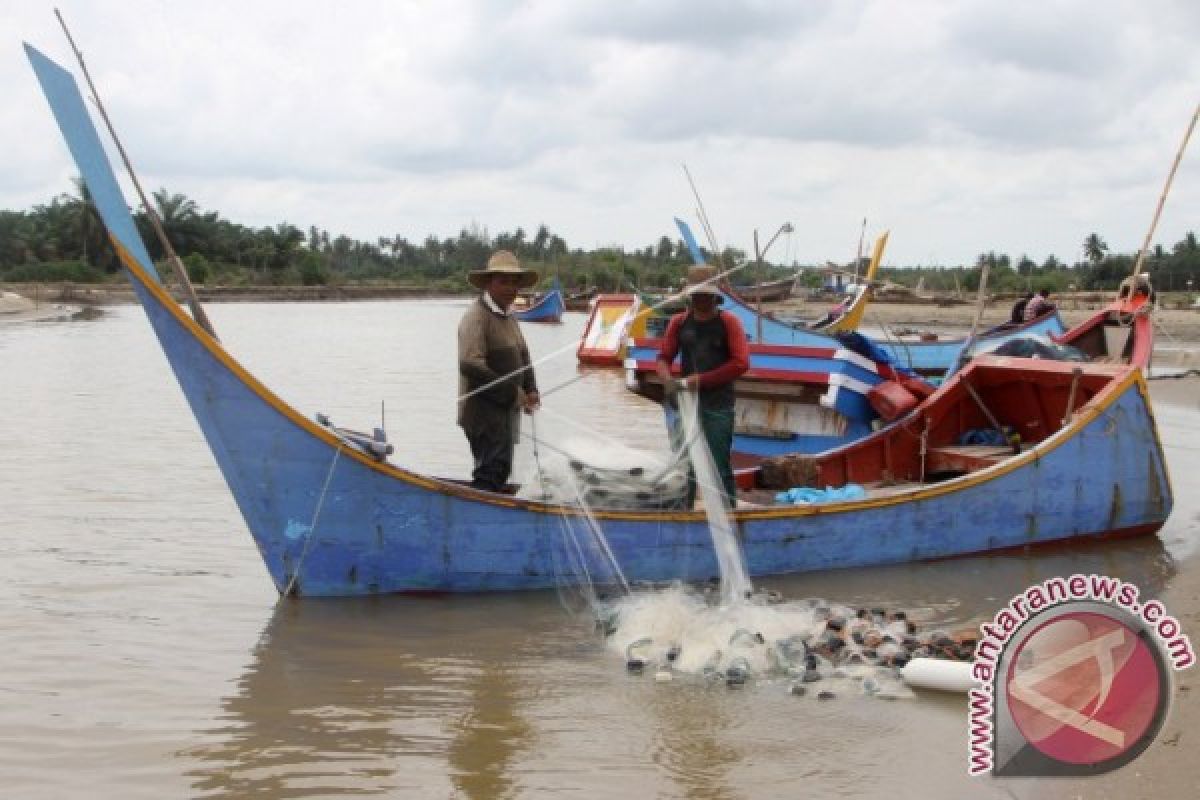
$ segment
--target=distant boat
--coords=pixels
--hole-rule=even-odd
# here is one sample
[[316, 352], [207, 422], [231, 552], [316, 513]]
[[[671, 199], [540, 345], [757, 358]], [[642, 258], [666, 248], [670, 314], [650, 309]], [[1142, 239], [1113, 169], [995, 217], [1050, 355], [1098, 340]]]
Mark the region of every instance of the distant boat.
[[[858, 484], [866, 496], [816, 505], [778, 504], [761, 471], [740, 475], [748, 505], [731, 512], [749, 574], [758, 576], [913, 561], [1071, 540], [1152, 534], [1161, 528], [1172, 508], [1172, 491], [1144, 377], [1138, 365], [1064, 362], [986, 354], [971, 361], [899, 423], [811, 460], [806, 485], [822, 488]], [[578, 579], [560, 568], [563, 522], [585, 522], [581, 510], [477, 490], [460, 482], [417, 473], [386, 462], [384, 454], [301, 413], [270, 391], [188, 315], [159, 282], [72, 76], [26, 44], [26, 50], [141, 305], [250, 532], [267, 572], [280, 593], [302, 595], [362, 595], [395, 592], [453, 592], [545, 589]], [[597, 510], [592, 518], [603, 529], [614, 558], [630, 581], [705, 580], [717, 575], [717, 562], [705, 513], [692, 510]], [[1141, 352], [1152, 335], [1148, 315], [1120, 308], [1077, 336], [1078, 343], [1104, 346], [1123, 338], [1122, 352]], [[1016, 426], [1021, 440], [1014, 446], [963, 444], [963, 440], [997, 426]], [[1105, 332], [1115, 323], [1128, 329], [1121, 337]]]
[[599, 366], [620, 366], [623, 361], [629, 328], [641, 305], [637, 294], [602, 294], [597, 296], [577, 350], [577, 359], [584, 364]]
[[598, 287], [592, 287], [587, 289], [566, 295], [564, 303], [566, 311], [579, 312], [588, 312], [599, 292]]
[[513, 309], [513, 316], [520, 321], [544, 323], [560, 323], [566, 309], [563, 295], [556, 278], [551, 289], [534, 299], [526, 309]]
[[745, 302], [780, 302], [787, 299], [791, 296], [794, 289], [796, 279], [794, 277], [774, 281], [755, 284], [730, 287], [730, 293]]
[[[727, 295], [723, 308], [737, 316], [751, 341], [771, 345], [806, 347], [839, 347], [831, 334], [841, 331], [855, 331], [862, 316], [856, 309], [865, 313], [866, 297], [856, 297], [846, 312], [828, 317], [825, 325], [814, 328], [801, 324], [792, 324], [773, 316], [759, 315], [755, 309]], [[888, 336], [871, 339], [898, 366], [914, 370], [927, 377], [936, 377], [946, 372], [957, 360], [967, 340], [963, 337], [933, 341], [909, 341]], [[998, 344], [1009, 339], [1025, 335], [1061, 335], [1067, 330], [1059, 312], [1055, 311], [1014, 327], [1003, 325], [979, 335], [979, 343]], [[651, 336], [654, 331], [634, 325], [632, 335]]]

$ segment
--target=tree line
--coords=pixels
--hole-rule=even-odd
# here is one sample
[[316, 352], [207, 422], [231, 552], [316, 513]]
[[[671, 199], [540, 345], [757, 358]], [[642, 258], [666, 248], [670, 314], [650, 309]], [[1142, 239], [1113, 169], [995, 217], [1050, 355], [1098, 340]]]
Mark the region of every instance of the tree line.
[[[287, 222], [258, 229], [232, 222], [214, 211], [203, 211], [193, 200], [164, 188], [152, 193], [152, 203], [167, 235], [194, 282], [227, 285], [314, 285], [334, 283], [399, 283], [451, 291], [466, 289], [465, 273], [485, 263], [492, 250], [507, 249], [541, 272], [545, 283], [557, 276], [565, 287], [595, 287], [605, 292], [679, 285], [693, 260], [683, 241], [665, 236], [643, 248], [600, 247], [589, 250], [573, 247], [542, 224], [531, 235], [523, 229], [493, 234], [476, 223], [463, 228], [456, 237], [413, 239], [399, 233], [366, 242], [311, 226], [306, 231]], [[64, 193], [27, 211], [0, 211], [0, 280], [11, 282], [61, 281], [98, 282], [110, 279], [120, 266], [84, 184], [76, 178], [75, 193]], [[1069, 265], [1050, 255], [1039, 264], [1024, 254], [1015, 259], [992, 250], [979, 255], [974, 264], [953, 266], [893, 266], [880, 271], [884, 279], [912, 287], [920, 281], [930, 291], [975, 291], [984, 265], [989, 266], [989, 287], [999, 292], [1046, 288], [1056, 291], [1113, 289], [1131, 270], [1136, 254], [1113, 254], [1098, 233], [1091, 233], [1080, 246], [1082, 258]], [[1157, 245], [1146, 255], [1145, 266], [1161, 291], [1200, 291], [1200, 247], [1191, 231], [1170, 249]], [[746, 282], [783, 277], [802, 267], [804, 282], [816, 288], [824, 281], [819, 265], [752, 264], [743, 274]], [[152, 258], [159, 262], [165, 255], [144, 210], [132, 215]], [[726, 267], [745, 263], [750, 256], [737, 248], [725, 248], [719, 262]]]

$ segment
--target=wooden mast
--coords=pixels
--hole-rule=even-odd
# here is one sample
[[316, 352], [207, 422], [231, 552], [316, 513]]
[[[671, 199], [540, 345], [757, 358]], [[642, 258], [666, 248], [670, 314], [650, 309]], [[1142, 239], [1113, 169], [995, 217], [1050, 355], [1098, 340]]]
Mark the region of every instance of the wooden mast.
[[1171, 187], [1185, 149], [1200, 116], [1200, 103], [1198, 103], [1173, 162], [1160, 197], [1150, 226], [1134, 264], [1131, 277], [1135, 278], [1139, 274], [1153, 235], [1158, 223], [1168, 194]]

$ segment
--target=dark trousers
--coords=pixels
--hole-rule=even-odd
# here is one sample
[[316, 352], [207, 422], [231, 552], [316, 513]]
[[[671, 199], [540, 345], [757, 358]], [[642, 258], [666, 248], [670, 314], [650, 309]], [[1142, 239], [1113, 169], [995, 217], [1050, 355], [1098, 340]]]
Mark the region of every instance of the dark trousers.
[[[703, 409], [699, 410], [699, 424], [719, 478], [727, 507], [736, 507], [736, 486], [731, 463], [731, 454], [735, 424], [735, 414], [733, 409]], [[687, 503], [689, 508], [694, 504], [697, 488], [694, 470], [689, 467]], [[673, 443], [676, 448], [683, 444], [683, 427], [680, 421], [674, 418]]]
[[519, 424], [519, 418], [516, 412], [499, 415], [492, 419], [490, 424], [464, 431], [467, 437], [474, 460], [471, 485], [476, 488], [497, 492], [505, 490], [512, 469], [515, 440]]
[[734, 409], [720, 409], [712, 410], [700, 409], [700, 424], [724, 492], [727, 506], [731, 508], [736, 506], [736, 487], [732, 469], [731, 458], [735, 418]]

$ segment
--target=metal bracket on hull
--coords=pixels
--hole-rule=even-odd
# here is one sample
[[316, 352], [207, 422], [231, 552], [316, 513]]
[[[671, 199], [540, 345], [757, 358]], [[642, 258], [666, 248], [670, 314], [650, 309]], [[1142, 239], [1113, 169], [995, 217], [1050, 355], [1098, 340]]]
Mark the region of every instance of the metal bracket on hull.
[[315, 418], [318, 423], [329, 430], [341, 440], [352, 447], [380, 461], [386, 461], [387, 457], [394, 452], [394, 447], [386, 441], [386, 434], [383, 428], [375, 428], [370, 435], [361, 432], [339, 427], [334, 425], [328, 415], [321, 413], [317, 413]]

